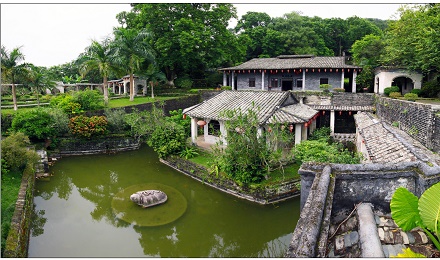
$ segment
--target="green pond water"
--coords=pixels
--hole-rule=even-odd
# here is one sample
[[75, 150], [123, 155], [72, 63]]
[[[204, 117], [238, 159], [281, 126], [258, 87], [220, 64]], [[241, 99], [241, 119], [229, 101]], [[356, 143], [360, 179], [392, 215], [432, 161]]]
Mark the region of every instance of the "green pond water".
[[[138, 150], [109, 155], [95, 155], [63, 158], [50, 168], [52, 175], [49, 180], [37, 180], [34, 202], [35, 206], [29, 248], [29, 257], [282, 257], [286, 251], [299, 216], [299, 198], [264, 206], [231, 196], [192, 179], [159, 162], [157, 157], [151, 148], [144, 146]], [[128, 199], [133, 190], [160, 186], [169, 193], [167, 203], [149, 208], [141, 208]]]

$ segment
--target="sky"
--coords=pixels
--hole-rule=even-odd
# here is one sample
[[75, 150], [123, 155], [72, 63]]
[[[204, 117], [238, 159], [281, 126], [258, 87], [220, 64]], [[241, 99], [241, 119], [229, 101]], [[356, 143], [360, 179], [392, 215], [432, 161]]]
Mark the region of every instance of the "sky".
[[[18, 4], [6, 0], [6, 4], [1, 4], [1, 44], [5, 46], [7, 50], [22, 46], [21, 50], [25, 57], [25, 61], [35, 65], [48, 67], [63, 64], [76, 59], [94, 39], [99, 41], [112, 34], [113, 28], [119, 26], [115, 15], [123, 11], [131, 11], [129, 3], [119, 4], [108, 3], [96, 4], [35, 4], [31, 2]], [[267, 13], [270, 17], [280, 17], [287, 13], [296, 11], [305, 16], [327, 18], [338, 17], [344, 19], [355, 15], [362, 18], [398, 19], [396, 13], [401, 4], [394, 3], [384, 4], [342, 4], [320, 4], [316, 3], [310, 4], [289, 4], [285, 3], [273, 4], [266, 4], [258, 3], [250, 4], [242, 2], [236, 5], [238, 18], [250, 11]], [[235, 25], [237, 21], [231, 21], [230, 27]]]

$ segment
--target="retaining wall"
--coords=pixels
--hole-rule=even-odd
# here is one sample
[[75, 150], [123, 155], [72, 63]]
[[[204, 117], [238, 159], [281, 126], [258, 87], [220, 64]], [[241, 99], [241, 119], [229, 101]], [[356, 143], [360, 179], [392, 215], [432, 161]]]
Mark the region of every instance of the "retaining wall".
[[159, 160], [163, 163], [185, 174], [192, 178], [212, 187], [237, 197], [262, 204], [266, 204], [278, 202], [291, 198], [299, 196], [300, 193], [298, 184], [298, 180], [283, 183], [269, 187], [263, 188], [252, 188], [239, 186], [234, 182], [224, 178], [216, 176], [214, 173], [210, 173], [206, 168], [186, 160], [179, 158], [181, 157], [171, 156], [164, 160]]
[[10, 230], [7, 238], [3, 257], [8, 258], [26, 258], [28, 253], [28, 247], [30, 231], [32, 211], [33, 211], [33, 194], [35, 182], [35, 172], [32, 166], [27, 166], [23, 173], [21, 185], [19, 191], [15, 209], [11, 222]]
[[106, 153], [112, 153], [124, 151], [135, 150], [140, 147], [140, 140], [130, 137], [108, 137], [104, 138], [84, 139], [76, 139], [72, 138], [60, 139], [60, 143], [58, 144], [59, 154], [60, 156], [79, 155], [97, 154]]
[[413, 138], [418, 141], [426, 147], [436, 152], [440, 152], [440, 115], [435, 114], [440, 112], [440, 109], [435, 108], [431, 105], [403, 100], [393, 99], [381, 96], [376, 96], [376, 113], [380, 118], [390, 124], [397, 122], [399, 128], [407, 133]]

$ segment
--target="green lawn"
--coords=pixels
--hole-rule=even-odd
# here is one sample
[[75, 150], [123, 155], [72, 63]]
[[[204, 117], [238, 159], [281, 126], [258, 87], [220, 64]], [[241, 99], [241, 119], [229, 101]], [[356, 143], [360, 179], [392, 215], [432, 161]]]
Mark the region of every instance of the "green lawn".
[[173, 97], [172, 96], [168, 97], [157, 97], [153, 98], [149, 97], [135, 97], [133, 101], [129, 101], [129, 97], [120, 98], [116, 99], [111, 99], [110, 98], [108, 107], [111, 108], [123, 107], [128, 106], [150, 103], [158, 101], [162, 101], [167, 100], [174, 99], [177, 97]]
[[1, 177], [1, 238], [1, 251], [2, 257], [7, 237], [10, 227], [10, 223], [15, 209], [15, 205], [17, 198], [21, 182], [21, 175], [14, 173], [10, 173], [6, 174], [2, 174]]

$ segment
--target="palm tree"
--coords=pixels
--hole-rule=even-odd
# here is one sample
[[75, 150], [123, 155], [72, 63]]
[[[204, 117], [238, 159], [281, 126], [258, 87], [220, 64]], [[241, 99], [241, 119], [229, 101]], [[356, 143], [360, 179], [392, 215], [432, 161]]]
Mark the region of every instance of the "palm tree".
[[27, 77], [29, 81], [29, 84], [36, 94], [37, 95], [37, 99], [38, 107], [40, 104], [39, 95], [43, 90], [48, 89], [52, 90], [55, 87], [56, 83], [48, 78], [47, 73], [44, 73], [41, 68], [35, 66], [31, 64], [26, 64], [27, 70]]
[[12, 94], [13, 100], [14, 110], [18, 110], [16, 94], [16, 89], [15, 84], [16, 76], [24, 71], [24, 67], [20, 62], [24, 61], [24, 56], [20, 50], [21, 47], [14, 48], [11, 52], [8, 52], [2, 44], [1, 51], [1, 65], [2, 73], [5, 77], [10, 79], [12, 86]]
[[148, 83], [151, 87], [151, 97], [154, 98], [154, 86], [158, 84], [159, 82], [163, 82], [166, 81], [166, 75], [157, 68], [158, 67], [153, 64], [149, 64], [148, 68], [144, 74], [147, 78], [148, 79]]
[[114, 56], [115, 60], [120, 64], [120, 66], [124, 67], [130, 76], [130, 101], [134, 101], [134, 82], [133, 77], [134, 73], [140, 70], [142, 62], [143, 64], [146, 61], [153, 61], [154, 58], [151, 46], [146, 42], [150, 38], [150, 34], [144, 29], [140, 30], [121, 28], [118, 28], [114, 30], [115, 38], [113, 45], [115, 51]]
[[108, 104], [108, 77], [111, 71], [115, 70], [113, 59], [110, 39], [106, 38], [102, 43], [93, 40], [90, 46], [86, 50], [85, 54], [84, 59], [80, 67], [81, 74], [85, 75], [88, 72], [93, 69], [98, 69], [100, 74], [103, 78], [103, 84], [104, 102], [106, 107]]

